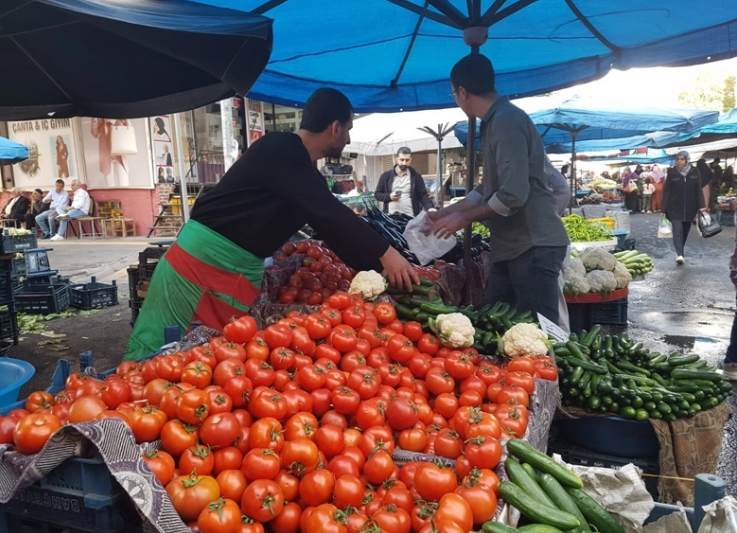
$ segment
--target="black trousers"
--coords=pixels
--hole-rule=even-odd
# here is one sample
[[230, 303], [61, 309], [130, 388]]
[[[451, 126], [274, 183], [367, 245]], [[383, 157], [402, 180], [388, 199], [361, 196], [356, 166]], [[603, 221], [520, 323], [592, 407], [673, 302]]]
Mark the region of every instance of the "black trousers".
[[672, 227], [673, 242], [677, 256], [683, 256], [685, 244], [692, 226], [692, 221], [671, 221]]

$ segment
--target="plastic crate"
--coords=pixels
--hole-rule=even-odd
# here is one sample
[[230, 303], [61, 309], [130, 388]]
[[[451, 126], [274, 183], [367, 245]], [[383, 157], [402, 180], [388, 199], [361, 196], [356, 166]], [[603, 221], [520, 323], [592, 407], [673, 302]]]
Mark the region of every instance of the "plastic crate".
[[118, 305], [118, 288], [114, 280], [109, 284], [100, 283], [96, 281], [96, 277], [92, 276], [90, 283], [73, 285], [70, 286], [70, 306], [85, 310], [95, 309]]
[[0, 306], [12, 305], [14, 301], [14, 291], [15, 283], [11, 270], [7, 270], [3, 271], [0, 271]]
[[564, 436], [566, 442], [599, 453], [610, 455], [632, 457], [658, 458], [660, 447], [652, 425], [647, 421], [628, 420], [618, 417], [589, 416], [581, 418], [572, 419], [566, 418], [557, 419], [552, 423], [559, 435]]
[[131, 323], [132, 328], [134, 326], [143, 305], [143, 299], [139, 299], [133, 300], [132, 298], [129, 302], [129, 306], [131, 310]]
[[[44, 522], [30, 517], [11, 514], [0, 511], [0, 533], [91, 533], [87, 530], [72, 528], [60, 524], [60, 522]], [[141, 533], [144, 531], [141, 523], [126, 525], [124, 529], [115, 531], [114, 533]]]
[[12, 236], [3, 232], [2, 238], [0, 241], [1, 246], [0, 253], [6, 254], [16, 252], [22, 251], [29, 249], [37, 248], [37, 236], [35, 232], [24, 235], [20, 235]]
[[69, 307], [70, 303], [70, 287], [68, 283], [54, 283], [48, 284], [34, 283], [27, 281], [15, 290], [15, 303], [18, 311], [34, 314], [44, 314], [59, 313]]
[[734, 218], [734, 211], [728, 211], [718, 210], [716, 214], [716, 219], [722, 226], [727, 227], [732, 227], [735, 225]]
[[[131, 499], [110, 473], [101, 457], [96, 454], [90, 458], [74, 458], [66, 461], [32, 486], [17, 492], [11, 500], [2, 506], [2, 512], [6, 514], [6, 520], [12, 523], [24, 518], [43, 523], [56, 525], [60, 530], [69, 529], [94, 533], [131, 531], [128, 527], [137, 524], [141, 527], [141, 520]], [[16, 533], [18, 529], [9, 529], [7, 533]]]
[[8, 310], [0, 310], [0, 341], [5, 340], [12, 340], [13, 344], [17, 345], [19, 341], [19, 334], [17, 317], [17, 313], [14, 306], [9, 306]]
[[600, 303], [567, 303], [569, 315], [570, 331], [577, 333], [584, 329], [589, 330], [596, 324], [619, 325], [627, 325], [628, 313], [628, 299], [626, 297], [618, 300]]
[[[588, 449], [572, 446], [564, 441], [556, 440], [548, 445], [548, 454], [558, 453], [566, 463], [584, 466], [608, 468], [617, 470], [631, 463], [641, 469], [644, 474], [659, 475], [660, 471], [657, 458], [633, 458], [597, 453]], [[658, 496], [658, 478], [646, 476], [644, 480], [647, 490], [657, 502]]]
[[38, 248], [26, 250], [23, 254], [24, 266], [24, 276], [31, 277], [54, 275], [58, 272], [56, 270], [52, 270], [49, 262], [48, 253], [51, 249]]

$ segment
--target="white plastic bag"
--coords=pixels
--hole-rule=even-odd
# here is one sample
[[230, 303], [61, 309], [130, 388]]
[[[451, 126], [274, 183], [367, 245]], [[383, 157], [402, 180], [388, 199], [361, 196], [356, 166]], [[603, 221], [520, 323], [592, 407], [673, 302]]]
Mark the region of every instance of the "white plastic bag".
[[442, 239], [436, 237], [432, 231], [432, 227], [425, 211], [408, 223], [403, 235], [407, 242], [410, 250], [418, 259], [423, 266], [449, 252], [455, 245], [457, 241], [453, 237]]
[[672, 227], [670, 222], [665, 216], [661, 216], [658, 229], [657, 238], [672, 238]]

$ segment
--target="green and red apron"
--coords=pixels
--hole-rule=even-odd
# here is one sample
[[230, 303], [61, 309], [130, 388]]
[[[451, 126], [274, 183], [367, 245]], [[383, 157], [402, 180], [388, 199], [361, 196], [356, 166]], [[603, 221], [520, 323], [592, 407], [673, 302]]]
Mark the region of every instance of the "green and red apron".
[[202, 325], [220, 330], [231, 318], [245, 315], [259, 294], [264, 271], [264, 259], [258, 258], [211, 229], [191, 219], [182, 229], [175, 243], [166, 253], [156, 268], [140, 314], [136, 321], [125, 356], [125, 360], [136, 360], [156, 352], [164, 343], [164, 326], [178, 325], [184, 335], [193, 323], [199, 321]]

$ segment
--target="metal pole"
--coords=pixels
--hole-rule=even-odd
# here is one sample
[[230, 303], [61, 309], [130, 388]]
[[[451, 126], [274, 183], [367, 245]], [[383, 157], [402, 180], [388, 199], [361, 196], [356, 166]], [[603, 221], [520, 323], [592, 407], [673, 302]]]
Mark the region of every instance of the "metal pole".
[[442, 125], [438, 125], [437, 136], [438, 143], [437, 158], [437, 178], [436, 201], [438, 207], [443, 207], [444, 199], [443, 187], [442, 178], [443, 173], [442, 170], [442, 152], [441, 154], [442, 147]]
[[573, 203], [577, 202], [577, 191], [576, 168], [576, 150], [575, 145], [578, 131], [571, 131], [572, 145], [571, 173], [572, 184], [571, 189], [573, 195], [572, 200], [569, 206], [569, 214], [573, 213], [572, 212]]
[[189, 220], [189, 212], [188, 197], [186, 177], [186, 169], [184, 165], [184, 153], [182, 147], [181, 125], [180, 123], [181, 113], [174, 114], [174, 133], [177, 140], [177, 152], [178, 166], [180, 178], [180, 187], [181, 205], [183, 224]]
[[[469, 117], [467, 142], [466, 187], [465, 193], [467, 197], [473, 189], [476, 173], [476, 117]], [[464, 288], [464, 303], [468, 304], [471, 300], [471, 294], [470, 271], [472, 260], [472, 225], [469, 224], [465, 229], [464, 234], [464, 267], [467, 273]], [[471, 45], [471, 54], [478, 54], [480, 51], [480, 45]]]

